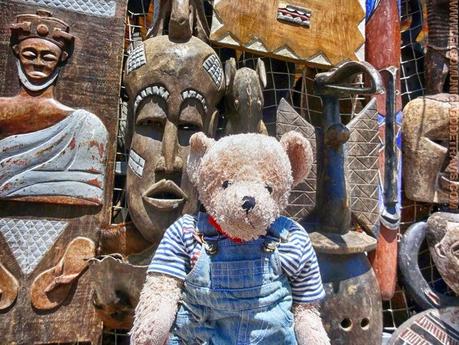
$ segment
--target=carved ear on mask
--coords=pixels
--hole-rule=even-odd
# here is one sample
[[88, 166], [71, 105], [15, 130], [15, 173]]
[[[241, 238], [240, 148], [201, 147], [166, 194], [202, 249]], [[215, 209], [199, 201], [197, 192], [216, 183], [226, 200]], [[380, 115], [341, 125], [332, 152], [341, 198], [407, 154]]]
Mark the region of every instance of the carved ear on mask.
[[68, 59], [69, 55], [67, 52], [63, 51], [61, 55], [61, 58], [60, 59], [62, 63], [66, 61]]
[[257, 61], [256, 71], [258, 75], [263, 88], [266, 88], [267, 84], [267, 76], [266, 72], [265, 65], [262, 59], [258, 58]]
[[19, 46], [20, 45], [16, 44], [11, 47], [15, 56], [18, 58], [19, 58]]
[[212, 114], [210, 118], [208, 128], [206, 134], [211, 137], [215, 137], [218, 125], [219, 115], [219, 114], [218, 110], [215, 110]]
[[281, 137], [280, 141], [289, 158], [291, 164], [293, 181], [294, 186], [301, 182], [309, 173], [313, 162], [313, 154], [311, 145], [305, 137], [299, 133], [294, 131], [289, 131]]
[[225, 83], [227, 92], [230, 91], [229, 88], [233, 83], [236, 72], [236, 62], [234, 58], [229, 58], [225, 63]]
[[187, 161], [187, 173], [190, 181], [195, 187], [198, 183], [198, 179], [201, 162], [202, 158], [209, 148], [214, 144], [215, 140], [206, 136], [203, 132], [199, 132], [192, 135], [190, 139], [190, 152]]

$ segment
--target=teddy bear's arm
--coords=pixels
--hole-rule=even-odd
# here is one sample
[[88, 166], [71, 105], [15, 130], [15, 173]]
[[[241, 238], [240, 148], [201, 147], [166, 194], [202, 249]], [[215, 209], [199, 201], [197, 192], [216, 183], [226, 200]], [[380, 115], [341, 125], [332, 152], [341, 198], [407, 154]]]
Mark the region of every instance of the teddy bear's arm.
[[183, 281], [175, 277], [157, 273], [149, 273], [141, 293], [139, 302], [136, 308], [134, 323], [130, 333], [131, 335], [131, 345], [162, 345], [166, 342], [177, 311], [183, 285]]
[[323, 326], [319, 311], [315, 304], [293, 304], [293, 311], [295, 323], [295, 332], [298, 344], [301, 345], [330, 345], [330, 341], [326, 332]]

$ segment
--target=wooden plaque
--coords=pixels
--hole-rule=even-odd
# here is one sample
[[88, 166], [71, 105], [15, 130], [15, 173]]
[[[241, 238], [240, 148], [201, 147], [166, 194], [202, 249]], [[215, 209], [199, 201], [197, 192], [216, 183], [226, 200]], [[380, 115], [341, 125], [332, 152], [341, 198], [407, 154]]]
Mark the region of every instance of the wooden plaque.
[[347, 60], [363, 60], [365, 35], [365, 1], [361, 0], [255, 0], [248, 1], [231, 0], [215, 0], [210, 39], [214, 44], [240, 50], [245, 50], [286, 60], [327, 68]]
[[[98, 344], [101, 336], [102, 324], [97, 318], [92, 303], [91, 278], [87, 271], [87, 260], [94, 256], [99, 229], [110, 224], [119, 97], [124, 38], [124, 20], [127, 0], [0, 0], [0, 162], [0, 344]], [[48, 77], [47, 69], [54, 71]], [[57, 57], [58, 68], [53, 65]]]

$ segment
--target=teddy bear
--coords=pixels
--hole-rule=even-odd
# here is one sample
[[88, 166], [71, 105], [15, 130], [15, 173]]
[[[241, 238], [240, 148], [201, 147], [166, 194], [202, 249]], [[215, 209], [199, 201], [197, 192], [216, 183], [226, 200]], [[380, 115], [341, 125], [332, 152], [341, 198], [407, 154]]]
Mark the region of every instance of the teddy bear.
[[187, 174], [197, 190], [202, 207], [197, 215], [184, 215], [167, 229], [148, 268], [146, 281], [142, 290], [131, 334], [131, 345], [215, 344], [219, 345], [280, 344], [325, 345], [330, 343], [322, 324], [317, 304], [325, 295], [316, 256], [307, 233], [296, 221], [280, 215], [287, 205], [290, 189], [305, 178], [313, 162], [311, 144], [298, 132], [291, 131], [284, 134], [279, 141], [272, 137], [261, 134], [240, 134], [227, 136], [216, 141], [199, 132], [190, 137], [190, 152], [187, 162]]

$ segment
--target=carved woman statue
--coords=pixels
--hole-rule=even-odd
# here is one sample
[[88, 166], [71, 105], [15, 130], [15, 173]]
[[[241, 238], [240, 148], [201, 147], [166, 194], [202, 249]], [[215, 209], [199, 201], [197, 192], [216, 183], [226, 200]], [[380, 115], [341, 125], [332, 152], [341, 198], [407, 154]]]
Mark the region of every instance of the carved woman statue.
[[0, 199], [9, 199], [36, 202], [79, 205], [101, 205], [103, 201], [105, 152], [108, 136], [105, 126], [97, 116], [83, 109], [73, 109], [58, 102], [54, 97], [54, 85], [61, 69], [72, 54], [74, 38], [69, 32], [69, 25], [42, 9], [35, 14], [18, 14], [16, 23], [11, 25], [11, 46], [17, 61], [18, 76], [21, 86], [19, 93], [13, 97], [0, 97]]

